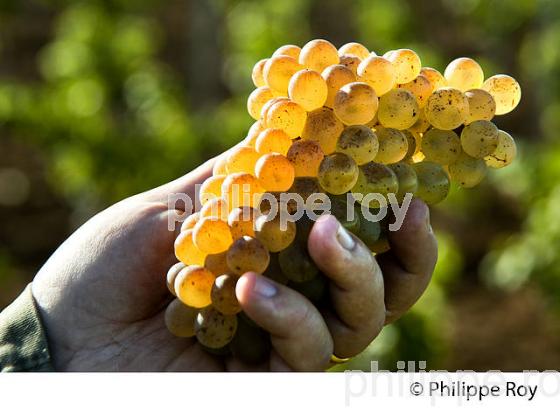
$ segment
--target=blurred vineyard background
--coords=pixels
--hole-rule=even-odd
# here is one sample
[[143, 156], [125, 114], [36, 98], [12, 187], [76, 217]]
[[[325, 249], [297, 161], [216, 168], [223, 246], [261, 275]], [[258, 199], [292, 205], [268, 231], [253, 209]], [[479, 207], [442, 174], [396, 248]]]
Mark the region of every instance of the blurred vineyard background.
[[351, 362], [349, 367], [369, 369], [369, 360], [380, 360], [382, 368], [395, 369], [397, 360], [426, 360], [430, 369], [514, 370], [560, 368], [560, 2], [553, 0], [384, 0], [168, 0], [101, 0], [97, 1], [1, 0], [0, 5], [0, 309], [10, 303], [59, 244], [86, 219], [115, 201], [175, 178], [244, 137], [251, 121], [244, 104], [252, 87], [250, 72], [255, 61], [270, 55], [280, 45], [290, 43], [302, 45], [311, 38], [323, 37], [339, 46], [348, 41], [359, 41], [378, 54], [397, 47], [417, 49], [425, 64], [443, 70], [447, 62], [460, 55], [478, 59], [487, 74], [508, 73], [519, 79], [523, 90], [522, 102], [515, 112], [496, 122], [517, 139], [521, 158], [509, 168], [492, 173], [481, 186], [471, 190], [454, 189], [447, 201], [433, 209], [433, 224], [440, 241], [440, 257], [434, 279], [426, 295], [400, 322], [387, 328], [366, 352]]

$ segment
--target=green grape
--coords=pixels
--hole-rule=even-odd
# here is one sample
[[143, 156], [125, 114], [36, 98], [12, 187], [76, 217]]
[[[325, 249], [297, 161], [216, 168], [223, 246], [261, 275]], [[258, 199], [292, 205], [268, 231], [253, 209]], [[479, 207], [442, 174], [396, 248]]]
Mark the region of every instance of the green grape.
[[313, 279], [320, 271], [311, 258], [307, 250], [307, 246], [296, 241], [288, 247], [279, 253], [279, 263], [283, 273], [290, 281], [297, 282], [303, 282]]
[[446, 130], [451, 130], [457, 128], [468, 120], [469, 108], [468, 98], [459, 90], [452, 88], [440, 88], [432, 93], [428, 100], [427, 104], [424, 110], [426, 117], [430, 124], [439, 129]]
[[217, 277], [212, 288], [211, 294], [212, 306], [221, 313], [225, 315], [233, 315], [241, 311], [241, 307], [236, 296], [235, 290], [238, 278], [238, 276], [233, 274], [224, 274]]
[[360, 207], [356, 207], [356, 212], [358, 213], [360, 220], [359, 229], [356, 234], [361, 241], [369, 248], [375, 245], [379, 238], [381, 229], [378, 221], [372, 221], [366, 218], [363, 214]]
[[447, 165], [457, 160], [461, 153], [461, 140], [454, 131], [448, 130], [440, 130], [434, 128], [425, 133], [422, 138], [421, 149], [422, 152], [425, 156], [426, 161], [435, 162], [442, 165]]
[[467, 124], [477, 120], [486, 120], [490, 121], [494, 116], [496, 111], [496, 102], [490, 93], [481, 89], [473, 89], [465, 92], [469, 105], [469, 114], [466, 123]]
[[401, 132], [405, 135], [407, 142], [407, 146], [408, 148], [403, 160], [411, 160], [412, 156], [416, 153], [418, 149], [417, 144], [417, 138], [420, 138], [417, 134], [416, 132], [412, 132], [408, 130], [404, 130]]
[[[269, 265], [267, 269], [262, 275], [279, 283], [283, 285], [287, 284], [289, 280], [283, 273], [280, 266], [278, 258], [278, 253], [272, 253], [270, 256], [270, 261]], [[298, 231], [299, 234], [299, 228]]]
[[461, 145], [465, 153], [476, 158], [483, 158], [493, 153], [496, 149], [498, 144], [499, 134], [498, 129], [492, 122], [484, 120], [477, 120], [464, 127], [461, 133]]
[[281, 213], [278, 213], [272, 220], [268, 220], [268, 215], [263, 215], [259, 216], [256, 221], [256, 226], [255, 233], [258, 240], [271, 252], [278, 252], [286, 248], [294, 241], [296, 234], [296, 226], [294, 222], [281, 217]]
[[448, 194], [450, 186], [449, 176], [448, 175], [441, 165], [431, 162], [425, 161], [413, 165], [414, 169], [416, 172], [418, 180], [418, 187], [416, 193], [418, 197], [428, 204], [435, 204], [442, 201]]
[[397, 88], [391, 90], [382, 96], [379, 101], [378, 118], [379, 122], [385, 127], [403, 130], [413, 126], [417, 120], [420, 109], [415, 96], [410, 91], [403, 89]]
[[449, 166], [448, 169], [451, 180], [461, 185], [462, 187], [469, 188], [476, 186], [483, 180], [487, 172], [486, 162], [482, 159], [476, 158], [470, 156], [465, 153], [462, 153], [458, 160]]
[[227, 265], [234, 274], [241, 275], [246, 272], [253, 272], [259, 274], [263, 273], [266, 269], [269, 263], [270, 259], [269, 253], [267, 249], [258, 239], [247, 236], [244, 236], [234, 241], [228, 250], [226, 257]]
[[349, 191], [354, 185], [358, 177], [358, 167], [355, 161], [350, 157], [342, 153], [335, 153], [325, 157], [321, 163], [319, 169], [318, 179], [321, 186], [326, 192], [337, 195], [343, 194]]
[[326, 155], [330, 154], [335, 151], [338, 138], [344, 129], [344, 125], [335, 115], [332, 109], [323, 107], [309, 113], [302, 135], [302, 140], [310, 140], [316, 142], [320, 146], [322, 151]]
[[260, 328], [250, 324], [245, 320], [239, 320], [237, 331], [229, 346], [232, 354], [242, 362], [251, 365], [256, 365], [264, 362], [270, 358], [270, 353], [272, 349], [269, 335], [267, 332]]
[[388, 231], [385, 229], [381, 229], [381, 232], [379, 237], [378, 240], [373, 243], [369, 248], [376, 255], [384, 253], [390, 250], [391, 248], [390, 243], [388, 237]]
[[352, 158], [356, 163], [358, 165], [362, 165], [373, 160], [377, 154], [379, 147], [379, 145], [376, 134], [369, 127], [361, 125], [356, 125], [354, 126], [349, 126], [341, 133], [337, 143], [337, 151], [345, 154]]
[[397, 176], [399, 189], [395, 196], [400, 203], [404, 198], [407, 193], [413, 194], [417, 191], [418, 185], [418, 181], [416, 173], [413, 167], [409, 164], [402, 162], [397, 163], [389, 165], [389, 167], [395, 174]]
[[500, 168], [504, 167], [508, 165], [515, 159], [517, 152], [516, 144], [514, 140], [511, 135], [504, 131], [499, 130], [499, 134], [498, 143], [496, 150], [490, 155], [485, 157], [484, 159], [487, 165], [492, 168]]
[[180, 300], [175, 299], [166, 307], [164, 318], [167, 329], [174, 335], [178, 337], [191, 337], [195, 335], [195, 320], [198, 313], [198, 309], [184, 305]]
[[330, 196], [331, 204], [330, 213], [337, 219], [344, 228], [351, 232], [355, 234], [359, 231], [360, 221], [359, 212], [356, 211], [353, 205], [350, 205], [350, 210], [348, 209], [349, 205], [347, 201], [346, 195], [342, 195], [338, 196]]
[[521, 97], [521, 89], [519, 83], [513, 78], [507, 75], [499, 74], [500, 75], [495, 75], [487, 79], [483, 84], [481, 88], [484, 90], [489, 92], [494, 98], [496, 105], [496, 115], [502, 115], [510, 112], [519, 104]]
[[173, 296], [176, 296], [175, 289], [174, 290], [175, 284], [175, 282], [176, 278], [181, 270], [187, 266], [183, 262], [179, 262], [171, 266], [171, 267], [168, 271], [166, 276], [166, 280], [168, 289]]
[[325, 300], [328, 295], [328, 281], [326, 277], [321, 273], [320, 273], [310, 280], [303, 282], [291, 282], [287, 285], [295, 290], [305, 297], [314, 304], [318, 305]]
[[200, 344], [211, 349], [218, 349], [227, 345], [233, 338], [237, 329], [237, 317], [234, 315], [225, 315], [221, 313], [213, 307], [209, 307], [199, 311], [195, 323], [195, 330], [197, 339]]
[[405, 158], [408, 152], [408, 139], [404, 133], [396, 129], [392, 128], [378, 127], [376, 133], [379, 144], [379, 149], [375, 158], [375, 162], [386, 164], [398, 162]]
[[[352, 194], [360, 194], [365, 196], [371, 193], [376, 193], [386, 196], [390, 193], [396, 194], [398, 191], [398, 179], [394, 172], [388, 167], [386, 165], [374, 162], [369, 163], [361, 166], [360, 165], [358, 179], [355, 185], [352, 189]], [[369, 208], [379, 208], [379, 201], [373, 200], [369, 202]], [[362, 203], [364, 198], [360, 198], [356, 196], [357, 201]]]
[[481, 87], [484, 80], [484, 74], [482, 69], [476, 61], [470, 58], [461, 57], [454, 60], [446, 67], [444, 74], [445, 78], [450, 86], [458, 89], [464, 91]]

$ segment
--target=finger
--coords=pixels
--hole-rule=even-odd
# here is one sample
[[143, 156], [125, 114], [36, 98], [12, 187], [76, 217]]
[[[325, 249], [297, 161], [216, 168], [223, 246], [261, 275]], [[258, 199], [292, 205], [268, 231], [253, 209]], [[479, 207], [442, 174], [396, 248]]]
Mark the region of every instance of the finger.
[[315, 223], [309, 236], [308, 247], [311, 256], [317, 265], [332, 282], [330, 289], [334, 312], [325, 312], [325, 319], [333, 337], [335, 348], [335, 355], [342, 357], [352, 357], [364, 350], [378, 334], [381, 330], [385, 319], [383, 276], [370, 250], [357, 238], [342, 227], [333, 215], [326, 215], [319, 218]]
[[378, 256], [378, 261], [382, 269], [385, 283], [385, 302], [387, 310], [386, 323], [391, 323], [404, 314], [420, 297], [428, 285], [437, 260], [437, 242], [430, 224], [429, 210], [426, 204], [416, 199], [411, 202], [402, 226], [398, 231], [390, 232], [388, 237], [391, 247], [390, 251]]
[[271, 334], [272, 346], [286, 365], [284, 368], [276, 365], [282, 362], [275, 360], [275, 369], [280, 370], [288, 368], [300, 371], [319, 371], [327, 368], [333, 351], [333, 343], [327, 327], [322, 317], [315, 307], [305, 298], [295, 291], [254, 273], [246, 273], [237, 282], [236, 293], [239, 301], [246, 314], [260, 326]]

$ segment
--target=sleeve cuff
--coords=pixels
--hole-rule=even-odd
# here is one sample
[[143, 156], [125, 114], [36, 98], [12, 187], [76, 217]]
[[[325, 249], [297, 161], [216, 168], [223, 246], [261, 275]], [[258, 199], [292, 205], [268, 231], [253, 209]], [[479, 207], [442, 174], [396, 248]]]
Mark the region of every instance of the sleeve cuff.
[[0, 372], [47, 371], [54, 371], [51, 360], [46, 337], [31, 291], [30, 284], [15, 301], [0, 313]]

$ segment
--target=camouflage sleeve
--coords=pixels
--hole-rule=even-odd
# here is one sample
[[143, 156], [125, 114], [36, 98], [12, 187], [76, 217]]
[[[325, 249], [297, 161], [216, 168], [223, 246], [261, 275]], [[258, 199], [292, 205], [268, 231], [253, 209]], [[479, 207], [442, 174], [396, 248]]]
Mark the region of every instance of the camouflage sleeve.
[[0, 313], [0, 372], [45, 371], [54, 371], [51, 360], [46, 337], [31, 291], [31, 285], [28, 285], [22, 294], [10, 305]]

